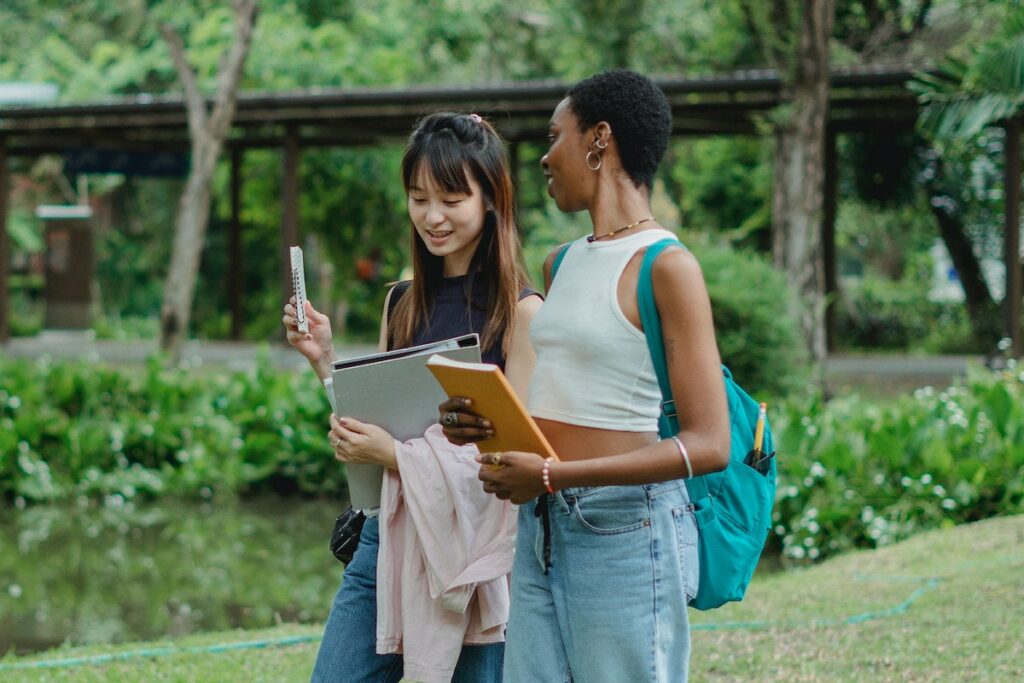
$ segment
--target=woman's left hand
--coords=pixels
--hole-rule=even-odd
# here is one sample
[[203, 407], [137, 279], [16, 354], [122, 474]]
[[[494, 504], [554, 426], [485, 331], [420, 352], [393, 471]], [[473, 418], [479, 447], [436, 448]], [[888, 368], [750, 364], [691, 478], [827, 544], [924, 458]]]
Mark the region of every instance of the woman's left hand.
[[546, 491], [542, 473], [544, 461], [539, 454], [514, 451], [479, 454], [475, 459], [481, 464], [478, 477], [483, 483], [484, 491], [495, 495], [499, 498], [517, 504], [521, 504], [538, 497]]
[[367, 464], [378, 464], [393, 469], [398, 469], [393, 437], [383, 428], [347, 417], [339, 418], [333, 413], [330, 418], [332, 428], [328, 433], [328, 438], [334, 450], [335, 458], [341, 462]]

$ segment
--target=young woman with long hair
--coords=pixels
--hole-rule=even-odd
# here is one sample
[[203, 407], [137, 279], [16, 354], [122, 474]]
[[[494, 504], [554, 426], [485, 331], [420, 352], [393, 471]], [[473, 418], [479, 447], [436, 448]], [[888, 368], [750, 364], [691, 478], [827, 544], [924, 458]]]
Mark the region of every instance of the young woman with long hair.
[[[396, 284], [387, 294], [380, 334], [380, 350], [408, 347], [473, 332], [480, 333], [482, 360], [501, 365], [515, 388], [523, 395], [535, 360], [527, 336], [530, 322], [541, 301], [538, 294], [529, 289], [516, 225], [512, 184], [502, 140], [492, 126], [477, 114], [438, 113], [423, 118], [412, 133], [403, 158], [401, 172], [411, 224], [412, 280]], [[313, 675], [313, 681], [375, 682], [399, 680], [403, 674], [403, 655], [375, 653], [377, 556], [380, 530], [373, 510], [369, 512], [357, 550], [347, 569], [329, 615]], [[339, 461], [357, 463], [374, 463], [398, 470], [394, 439], [380, 427], [332, 414], [329, 437]], [[322, 380], [329, 377], [334, 354], [329, 319], [310, 305], [306, 308], [311, 330], [307, 336], [297, 332], [294, 304], [285, 305], [283, 321], [291, 344], [304, 355]], [[453, 681], [501, 681], [503, 643], [464, 646], [454, 671]]]

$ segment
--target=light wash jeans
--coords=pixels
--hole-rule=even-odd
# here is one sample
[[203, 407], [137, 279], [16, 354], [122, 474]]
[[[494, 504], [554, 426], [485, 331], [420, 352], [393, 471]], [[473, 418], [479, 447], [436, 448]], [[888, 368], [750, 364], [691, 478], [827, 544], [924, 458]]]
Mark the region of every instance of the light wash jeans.
[[[346, 568], [341, 586], [334, 599], [325, 628], [311, 680], [315, 683], [397, 683], [403, 676], [403, 656], [395, 654], [380, 655], [375, 652], [376, 630], [376, 573], [379, 544], [379, 520], [375, 517], [367, 518], [361, 533], [360, 541], [351, 563]], [[500, 683], [502, 677], [503, 643], [486, 645], [464, 646], [452, 679], [453, 683]]]
[[684, 483], [677, 481], [640, 486], [570, 488], [542, 498], [550, 513], [551, 568], [544, 574], [542, 521], [535, 501], [520, 506], [517, 544], [512, 576], [511, 614], [507, 632], [504, 674], [506, 683], [602, 683], [685, 682], [688, 671], [690, 644], [687, 604], [698, 586], [697, 526]]

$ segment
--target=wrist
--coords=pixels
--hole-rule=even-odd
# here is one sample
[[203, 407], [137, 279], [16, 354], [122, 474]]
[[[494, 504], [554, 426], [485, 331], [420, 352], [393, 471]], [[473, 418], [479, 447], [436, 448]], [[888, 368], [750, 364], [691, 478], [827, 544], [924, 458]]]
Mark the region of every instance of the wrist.
[[551, 470], [554, 459], [555, 458], [549, 457], [543, 461], [541, 476], [543, 485], [547, 494], [554, 494], [557, 489], [553, 486]]
[[333, 348], [330, 348], [320, 355], [320, 357], [315, 359], [308, 359], [311, 365], [318, 376], [322, 380], [332, 376], [332, 368]]

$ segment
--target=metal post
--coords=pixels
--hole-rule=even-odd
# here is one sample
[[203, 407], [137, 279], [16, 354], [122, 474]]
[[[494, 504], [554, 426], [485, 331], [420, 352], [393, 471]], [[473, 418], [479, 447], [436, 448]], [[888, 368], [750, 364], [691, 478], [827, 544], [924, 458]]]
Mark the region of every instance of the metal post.
[[240, 341], [243, 331], [243, 312], [244, 280], [242, 229], [240, 217], [241, 205], [241, 176], [242, 148], [232, 147], [230, 151], [230, 197], [231, 213], [229, 225], [229, 257], [228, 290], [229, 306], [231, 313], [231, 339]]
[[1006, 331], [1011, 343], [1009, 353], [1014, 358], [1020, 358], [1022, 354], [1021, 321], [1022, 277], [1020, 253], [1021, 160], [1020, 153], [1021, 121], [1018, 117], [1009, 121], [1006, 126], [1004, 180], [1005, 209], [1004, 254], [1006, 270], [1006, 288], [1004, 300]]
[[836, 131], [830, 127], [826, 130], [825, 143], [822, 230], [822, 247], [824, 267], [824, 279], [826, 303], [825, 314], [825, 333], [826, 351], [834, 351], [836, 331], [835, 306], [838, 293], [838, 283], [836, 263], [835, 230], [837, 199], [837, 170]]
[[10, 252], [7, 228], [8, 200], [9, 190], [7, 141], [5, 136], [0, 136], [0, 344], [6, 343], [10, 337], [9, 312], [9, 290], [8, 285]]
[[282, 279], [283, 304], [292, 296], [292, 289], [289, 253], [289, 246], [300, 245], [298, 218], [298, 180], [299, 150], [298, 137], [294, 128], [289, 128], [285, 140], [282, 164], [282, 245], [280, 259]]

